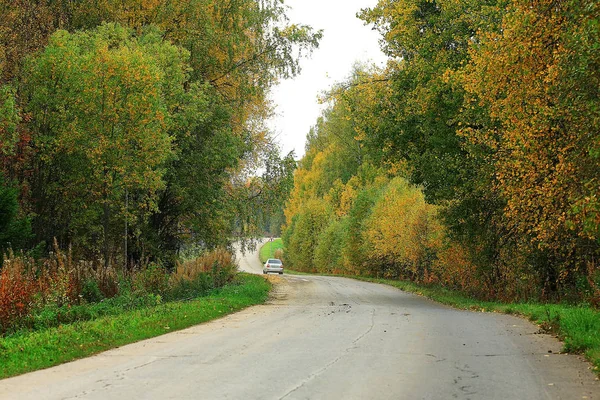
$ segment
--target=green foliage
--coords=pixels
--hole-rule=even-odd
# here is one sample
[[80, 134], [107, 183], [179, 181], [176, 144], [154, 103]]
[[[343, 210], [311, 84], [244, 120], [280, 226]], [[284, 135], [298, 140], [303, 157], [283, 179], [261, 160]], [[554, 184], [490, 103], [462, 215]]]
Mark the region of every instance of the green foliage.
[[348, 220], [347, 227], [348, 231], [346, 235], [347, 241], [342, 248], [342, 252], [345, 262], [346, 268], [354, 274], [368, 273], [372, 272], [368, 259], [369, 246], [365, 239], [366, 227], [374, 206], [378, 201], [381, 194], [379, 189], [371, 187], [360, 191], [354, 200], [348, 214]]
[[[445, 236], [437, 219], [437, 211], [426, 203], [421, 190], [400, 177], [390, 180], [389, 176], [406, 172], [402, 166], [383, 162], [373, 147], [368, 134], [371, 125], [380, 122], [370, 114], [383, 105], [379, 102], [385, 91], [381, 86], [384, 82], [375, 71], [370, 74], [358, 67], [349, 81], [331, 90], [332, 104], [309, 134], [307, 151], [295, 175], [295, 186], [286, 209], [287, 225], [284, 235], [287, 250], [286, 257], [291, 267], [299, 271], [317, 270], [323, 273], [344, 273], [395, 276], [411, 275], [418, 280], [425, 280], [436, 259], [436, 253], [442, 246]], [[313, 218], [324, 206], [331, 208], [330, 218]], [[308, 268], [312, 261], [314, 268]]]
[[298, 215], [295, 223], [288, 228], [284, 241], [286, 252], [286, 261], [290, 268], [301, 271], [314, 271], [317, 267], [314, 260], [313, 252], [318, 242], [319, 235], [328, 226], [332, 219], [332, 212], [328, 204], [322, 200], [313, 199], [308, 201], [303, 209]]
[[89, 303], [96, 303], [101, 301], [104, 297], [104, 295], [100, 289], [97, 280], [89, 279], [84, 282], [82, 287], [81, 294], [83, 300]]
[[322, 273], [334, 273], [344, 271], [344, 260], [342, 250], [348, 241], [349, 224], [350, 220], [347, 216], [334, 221], [322, 232], [318, 239], [317, 245], [314, 250], [314, 259], [317, 272]]
[[132, 285], [133, 293], [141, 295], [149, 294], [153, 294], [161, 296], [165, 295], [169, 289], [169, 276], [164, 268], [160, 265], [155, 264], [151, 264], [133, 276]]
[[232, 185], [229, 195], [233, 197], [236, 205], [235, 212], [237, 223], [235, 231], [236, 235], [241, 238], [240, 244], [243, 248], [247, 244], [244, 238], [251, 237], [259, 238], [264, 236], [267, 232], [271, 235], [276, 234], [280, 229], [283, 217], [283, 211], [284, 203], [293, 187], [293, 175], [296, 168], [296, 163], [293, 152], [281, 157], [279, 148], [272, 143], [267, 145], [260, 153], [260, 159], [249, 165], [260, 166], [264, 171], [260, 177], [254, 176], [253, 168], [249, 168], [246, 172], [237, 176]]
[[17, 190], [7, 185], [1, 173], [0, 174], [0, 253], [2, 253], [10, 248], [15, 250], [25, 248], [31, 238], [31, 226], [28, 218], [19, 216], [19, 208], [17, 196]]
[[15, 99], [15, 93], [14, 89], [6, 85], [0, 85], [0, 154], [4, 155], [4, 156], [12, 154], [15, 150], [15, 146], [18, 140], [17, 124], [20, 122], [20, 118]]
[[178, 266], [175, 271], [170, 272], [161, 265], [153, 263], [133, 271], [104, 269], [97, 260], [94, 267], [90, 263], [74, 262], [71, 252], [64, 254], [56, 244], [49, 258], [37, 260], [23, 255], [9, 254], [0, 270], [0, 335], [27, 330], [37, 330], [94, 319], [109, 315], [116, 315], [132, 310], [159, 305], [164, 301], [187, 300], [206, 295], [209, 291], [229, 284], [236, 278], [237, 270], [232, 254], [223, 249], [207, 252], [196, 258]]
[[444, 232], [437, 217], [436, 208], [426, 203], [422, 191], [418, 188], [411, 185], [404, 179], [399, 177], [392, 179], [371, 209], [371, 213], [362, 230], [364, 241], [370, 249], [365, 256], [370, 262], [372, 274], [394, 277], [408, 277], [417, 282], [422, 282], [427, 278], [439, 251], [443, 248]]
[[489, 30], [472, 52], [472, 63], [465, 68], [464, 85], [474, 101], [487, 107], [493, 126], [479, 126], [464, 132], [472, 143], [486, 143], [493, 151], [493, 172], [497, 180], [496, 189], [506, 202], [498, 223], [511, 237], [509, 243], [515, 250], [500, 255], [503, 263], [516, 265], [523, 269], [530, 267], [544, 282], [543, 290], [547, 295], [560, 296], [575, 290], [575, 282], [587, 269], [587, 263], [595, 264], [600, 250], [596, 229], [599, 225], [596, 211], [598, 187], [594, 182], [597, 178], [598, 159], [592, 156], [598, 137], [598, 98], [596, 89], [590, 90], [590, 82], [599, 82], [599, 60], [589, 35], [597, 35], [598, 29], [591, 21], [596, 18], [598, 6], [586, 0], [569, 2], [554, 8], [546, 1], [530, 3], [514, 1], [506, 8], [501, 31]]
[[[108, 251], [115, 239], [115, 230], [121, 231], [125, 217], [133, 224], [156, 208], [155, 193], [163, 187], [164, 164], [171, 154], [171, 138], [168, 133], [171, 118], [166, 100], [171, 93], [164, 88], [183, 85], [186, 55], [151, 32], [137, 39], [130, 30], [117, 25], [106, 24], [93, 31], [71, 34], [61, 30], [53, 35], [45, 51], [30, 62], [25, 82], [30, 91], [28, 109], [34, 116], [33, 126], [38, 133], [33, 139], [34, 145], [40, 149], [38, 155], [44, 167], [37, 178], [45, 181], [43, 196], [35, 209], [39, 217], [35, 222], [35, 228], [49, 242], [54, 234], [61, 239], [98, 252], [98, 235], [102, 238], [106, 258], [110, 257]], [[175, 68], [162, 68], [162, 63], [175, 63]], [[131, 207], [125, 207], [126, 193]]]
[[[549, 1], [448, 1], [380, 0], [375, 7], [361, 11], [360, 17], [382, 33], [383, 50], [391, 57], [385, 71], [357, 67], [350, 79], [333, 87], [329, 95], [331, 106], [308, 135], [308, 149], [295, 178], [295, 186], [286, 211], [287, 230], [295, 231], [309, 201], [327, 200], [337, 218], [349, 218], [347, 240], [342, 246], [345, 270], [355, 274], [366, 273], [408, 277], [417, 281], [439, 282], [487, 298], [540, 298], [598, 302], [597, 262], [600, 251], [599, 231], [598, 140], [598, 44], [597, 3], [580, 0], [557, 5]], [[357, 165], [345, 164], [335, 157], [341, 153], [343, 160], [355, 160], [344, 150], [357, 148]], [[420, 189], [398, 187], [398, 179], [386, 184], [388, 178], [405, 178]], [[368, 164], [379, 181], [360, 178]], [[321, 247], [320, 259], [328, 259]]]
[[98, 353], [106, 350], [192, 326], [215, 319], [253, 305], [263, 303], [267, 298], [270, 287], [269, 283], [260, 277], [249, 275], [240, 275], [236, 280], [226, 287], [206, 293], [204, 297], [185, 302], [177, 301], [158, 304], [155, 297], [141, 298], [136, 308], [125, 309], [114, 303], [99, 303], [96, 307], [104, 307], [104, 311], [98, 311], [94, 318], [78, 319], [78, 322], [31, 332], [23, 331], [0, 339], [0, 377], [4, 378], [48, 367]]
[[[288, 248], [287, 258], [309, 260], [318, 251], [320, 264], [337, 267], [342, 259], [344, 273], [407, 277], [419, 282], [438, 282], [486, 298], [536, 298], [597, 301], [598, 240], [596, 236], [598, 184], [595, 174], [598, 159], [593, 142], [597, 99], [588, 85], [584, 90], [580, 82], [597, 80], [597, 65], [590, 39], [597, 27], [582, 23], [594, 8], [585, 1], [570, 4], [548, 13], [545, 2], [532, 6], [516, 1], [505, 7], [505, 3], [384, 1], [361, 15], [383, 33], [385, 51], [394, 58], [383, 72], [358, 66], [349, 80], [335, 85], [329, 94], [330, 105], [307, 136], [307, 150], [295, 175], [295, 185], [285, 211], [287, 226], [283, 236]], [[329, 203], [334, 217], [316, 247], [290, 246], [309, 207], [321, 201]], [[345, 236], [338, 248], [325, 250]], [[582, 39], [577, 44], [569, 38], [574, 34]], [[339, 235], [341, 219], [347, 232]]]
[[[267, 92], [279, 78], [297, 75], [300, 59], [317, 46], [322, 33], [287, 20], [285, 6], [278, 0], [205, 1], [179, 2], [96, 1], [17, 3], [0, 0], [0, 151], [4, 155], [2, 169], [18, 190], [23, 214], [31, 215], [35, 241], [51, 243], [55, 236], [62, 245], [73, 245], [75, 258], [95, 258], [100, 252], [107, 264], [135, 265], [153, 259], [173, 269], [183, 246], [210, 248], [228, 243], [233, 236], [257, 237], [266, 220], [282, 212], [282, 203], [291, 185], [291, 173], [295, 165], [292, 154], [282, 158], [264, 123], [272, 111]], [[250, 180], [250, 172], [261, 168], [267, 172], [261, 179]]]

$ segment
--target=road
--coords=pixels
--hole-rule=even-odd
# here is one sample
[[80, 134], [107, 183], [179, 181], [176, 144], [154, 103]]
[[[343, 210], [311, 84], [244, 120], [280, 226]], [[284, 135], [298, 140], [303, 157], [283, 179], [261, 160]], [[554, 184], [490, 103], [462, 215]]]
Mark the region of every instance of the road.
[[[512, 316], [455, 310], [414, 295], [405, 293], [390, 287], [342, 278], [286, 275], [270, 277], [276, 284], [271, 300], [265, 305], [257, 306], [212, 322], [112, 350], [99, 355], [46, 370], [0, 381], [0, 399], [377, 399], [600, 399], [600, 386], [586, 363], [577, 356], [559, 354], [561, 344], [551, 336], [536, 333], [538, 328], [525, 320]], [[260, 274], [261, 266], [254, 253], [241, 258], [240, 269]]]

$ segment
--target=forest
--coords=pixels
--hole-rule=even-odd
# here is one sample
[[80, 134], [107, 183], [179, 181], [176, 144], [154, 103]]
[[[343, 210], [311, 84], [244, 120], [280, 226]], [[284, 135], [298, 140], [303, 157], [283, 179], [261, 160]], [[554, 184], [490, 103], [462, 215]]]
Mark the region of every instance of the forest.
[[572, 301], [600, 305], [600, 42], [599, 3], [591, 0], [554, 1], [550, 0], [380, 0], [375, 7], [362, 10], [357, 16], [381, 34], [381, 48], [388, 57], [385, 68], [357, 64], [348, 79], [332, 87], [321, 99], [327, 106], [307, 137], [306, 151], [294, 175], [294, 188], [285, 209], [286, 221], [283, 236], [288, 267], [302, 271], [405, 279], [457, 289], [483, 299]]
[[4, 258], [0, 271], [0, 335], [25, 329], [40, 329], [161, 303], [196, 298], [235, 280], [237, 267], [231, 251], [233, 241], [245, 247], [267, 230], [278, 231], [283, 217], [282, 205], [293, 184], [294, 154], [282, 155], [265, 122], [274, 110], [267, 93], [278, 80], [293, 77], [299, 73], [299, 62], [316, 48], [323, 33], [288, 20], [286, 7], [280, 0], [99, 0], [70, 0], [16, 1], [0, 0], [0, 252]]
[[[76, 258], [102, 260], [103, 264], [136, 265], [147, 260], [173, 265], [183, 251], [227, 245], [234, 237], [248, 238], [261, 233], [274, 211], [280, 209], [284, 194], [289, 191], [294, 163], [292, 154], [282, 157], [264, 122], [273, 110], [266, 93], [278, 80], [298, 74], [300, 58], [309, 54], [318, 44], [321, 33], [288, 21], [282, 2], [270, 0], [92, 1], [0, 1], [0, 138], [1, 168], [0, 207], [0, 252], [23, 250], [42, 255], [52, 249], [54, 238], [62, 249], [70, 248]], [[262, 176], [251, 175], [257, 168], [264, 172]]]

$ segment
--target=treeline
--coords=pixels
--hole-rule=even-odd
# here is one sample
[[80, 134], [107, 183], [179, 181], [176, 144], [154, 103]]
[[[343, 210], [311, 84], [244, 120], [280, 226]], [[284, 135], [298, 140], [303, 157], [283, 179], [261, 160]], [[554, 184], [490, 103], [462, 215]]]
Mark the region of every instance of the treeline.
[[445, 284], [483, 297], [565, 299], [600, 302], [600, 100], [599, 3], [590, 0], [556, 1], [457, 1], [381, 0], [376, 7], [362, 11], [359, 16], [382, 33], [382, 48], [390, 58], [384, 71], [359, 66], [348, 81], [335, 86], [329, 94], [330, 105], [308, 136], [307, 151], [295, 175], [295, 186], [286, 210], [285, 238], [287, 262], [296, 269], [378, 275]]
[[[299, 58], [316, 47], [321, 33], [287, 21], [285, 7], [280, 0], [80, 1], [0, 1], [0, 173], [0, 252], [9, 248], [32, 250], [34, 254], [47, 252], [56, 237], [60, 249], [70, 247], [75, 258], [131, 265], [149, 260], [160, 261], [172, 266], [180, 251], [195, 247], [211, 248], [225, 244], [236, 235], [246, 237], [258, 234], [267, 218], [280, 206], [295, 164], [291, 155], [281, 158], [263, 123], [271, 111], [267, 93], [277, 79], [297, 74]], [[261, 166], [266, 176], [250, 179], [249, 172]]]

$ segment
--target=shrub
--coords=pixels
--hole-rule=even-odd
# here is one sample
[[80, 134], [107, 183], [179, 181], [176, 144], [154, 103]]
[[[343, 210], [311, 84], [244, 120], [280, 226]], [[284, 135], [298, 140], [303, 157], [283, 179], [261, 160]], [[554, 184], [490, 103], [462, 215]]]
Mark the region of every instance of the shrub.
[[24, 319], [29, 313], [33, 305], [33, 299], [37, 289], [36, 281], [33, 274], [26, 269], [26, 265], [21, 259], [13, 257], [11, 253], [8, 258], [4, 260], [3, 266], [0, 272], [0, 332], [5, 332], [14, 327], [22, 325]]
[[16, 256], [11, 252], [4, 261], [0, 274], [0, 334], [24, 328], [42, 329], [78, 321], [85, 321], [105, 315], [114, 315], [124, 311], [154, 306], [161, 303], [163, 298], [178, 299], [198, 297], [213, 288], [220, 287], [233, 280], [237, 270], [232, 254], [223, 249], [208, 252], [194, 260], [178, 265], [177, 270], [171, 274], [161, 265], [151, 264], [132, 271], [123, 271], [111, 267], [105, 268], [100, 261], [73, 261], [70, 250], [62, 253], [55, 241], [54, 251], [45, 259], [36, 260], [23, 254]]
[[359, 191], [348, 212], [347, 235], [346, 243], [342, 250], [345, 270], [351, 274], [357, 275], [372, 273], [370, 260], [368, 258], [369, 250], [369, 246], [365, 240], [366, 225], [368, 221], [374, 206], [377, 202], [381, 194], [381, 190], [376, 187], [369, 187]]
[[342, 251], [347, 240], [347, 234], [349, 219], [345, 217], [331, 223], [319, 236], [318, 244], [315, 250], [315, 262], [318, 272], [323, 273], [342, 273], [344, 268], [343, 261]]
[[98, 302], [104, 298], [103, 294], [99, 287], [97, 280], [91, 279], [87, 279], [82, 286], [81, 295], [84, 300], [89, 303], [93, 303]]
[[192, 260], [182, 263], [178, 263], [174, 272], [169, 279], [171, 294], [172, 297], [176, 298], [196, 296], [211, 288], [221, 287], [232, 280], [235, 276], [237, 270], [237, 266], [234, 261], [232, 254], [223, 248], [218, 248]]
[[152, 263], [138, 271], [135, 272], [132, 277], [132, 284], [133, 292], [137, 294], [149, 294], [164, 295], [169, 290], [169, 276], [165, 268], [157, 264]]
[[330, 223], [333, 217], [333, 213], [327, 202], [320, 200], [309, 200], [300, 211], [295, 221], [291, 224], [286, 233], [285, 237], [287, 253], [287, 261], [289, 266], [300, 271], [311, 271], [315, 270], [314, 257], [314, 252], [318, 242], [318, 236]]
[[369, 250], [366, 255], [371, 264], [381, 264], [378, 272], [382, 272], [384, 276], [394, 278], [402, 277], [417, 281], [423, 282], [437, 256], [442, 244], [443, 230], [437, 218], [437, 212], [435, 207], [426, 203], [422, 190], [410, 184], [403, 178], [398, 177], [392, 180], [374, 205], [371, 213], [365, 224], [364, 235]]
[[274, 258], [276, 258], [282, 260], [284, 262], [285, 262], [284, 257], [284, 253], [283, 249], [276, 249], [274, 253]]

